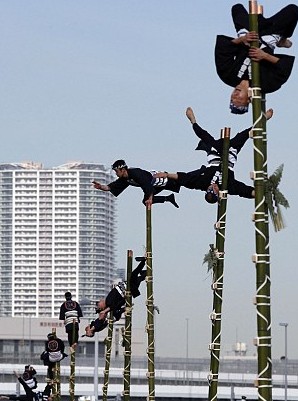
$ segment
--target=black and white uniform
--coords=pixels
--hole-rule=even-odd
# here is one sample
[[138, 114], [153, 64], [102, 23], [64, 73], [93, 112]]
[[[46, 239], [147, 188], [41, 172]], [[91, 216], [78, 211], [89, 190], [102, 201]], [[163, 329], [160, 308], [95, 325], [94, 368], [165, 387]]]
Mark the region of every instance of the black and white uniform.
[[126, 283], [124, 282], [119, 282], [118, 284], [113, 287], [106, 297], [105, 301], [106, 307], [110, 308], [110, 311], [114, 313], [122, 309], [122, 308], [125, 304], [125, 299]]
[[172, 191], [178, 193], [180, 188], [175, 180], [167, 179], [155, 179], [153, 175], [156, 171], [149, 172], [149, 171], [138, 168], [128, 168], [127, 170], [128, 174], [127, 178], [122, 177], [108, 184], [111, 193], [116, 197], [122, 193], [126, 188], [130, 186], [141, 187], [144, 193], [143, 204], [153, 193], [153, 203], [164, 203], [164, 196], [155, 196], [163, 190], [167, 190]]
[[[60, 310], [59, 319], [64, 321], [65, 329], [68, 336], [68, 340], [70, 347], [74, 343], [78, 343], [79, 331], [79, 327], [80, 317], [83, 316], [80, 304], [72, 300], [67, 300], [60, 306]], [[73, 342], [73, 329], [74, 331], [75, 337]]]
[[[193, 189], [205, 191], [213, 183], [220, 184], [221, 170], [221, 158], [223, 146], [223, 139], [216, 140], [196, 123], [193, 126], [195, 134], [201, 139], [196, 149], [205, 151], [207, 154], [208, 166], [204, 165], [199, 169], [187, 173], [183, 172], [178, 172], [178, 184], [189, 189]], [[231, 195], [237, 195], [246, 198], [252, 198], [252, 192], [254, 188], [243, 183], [235, 179], [233, 169], [236, 162], [238, 154], [249, 137], [250, 128], [239, 133], [230, 140], [229, 155], [228, 161], [229, 165], [228, 174], [228, 193]]]
[[51, 385], [47, 384], [43, 392], [35, 392], [27, 385], [26, 381], [24, 381], [22, 377], [19, 377], [18, 380], [23, 387], [26, 394], [27, 395], [18, 395], [20, 396], [15, 395], [11, 395], [9, 396], [9, 400], [22, 401], [47, 401], [49, 396], [51, 393]]
[[[248, 55], [249, 47], [243, 43], [239, 44], [232, 43], [233, 38], [218, 34], [215, 49], [215, 61], [217, 73], [220, 79], [226, 84], [232, 87], [236, 87], [242, 80], [251, 80], [251, 72], [250, 67], [251, 61]], [[298, 20], [298, 7], [292, 4], [285, 7], [275, 15], [269, 18], [264, 18], [261, 14], [259, 17], [259, 35], [261, 38], [261, 46], [264, 51], [272, 55], [274, 54], [274, 46], [270, 41], [270, 36], [275, 35], [287, 38], [292, 36]], [[282, 54], [275, 54], [280, 60], [276, 63], [272, 63], [262, 60], [260, 63], [260, 77], [263, 93], [271, 93], [277, 91], [288, 79], [291, 73], [294, 63], [295, 57]], [[249, 17], [245, 8], [240, 4], [236, 4], [232, 9], [232, 16], [236, 30], [239, 34], [244, 33], [249, 30]]]
[[23, 371], [22, 377], [24, 381], [27, 385], [29, 388], [33, 389], [37, 388], [37, 380], [35, 376], [37, 372], [36, 371], [34, 368], [29, 366], [29, 368], [25, 368], [24, 373]]
[[65, 356], [64, 351], [65, 347], [63, 341], [59, 338], [56, 338], [46, 341], [46, 352], [48, 353], [49, 361], [55, 363], [61, 361]]
[[51, 338], [45, 342], [45, 352], [44, 350], [39, 359], [43, 360], [44, 365], [48, 366], [48, 378], [53, 379], [53, 368], [55, 365], [55, 363], [60, 361], [66, 357], [68, 355], [64, 353], [65, 347], [64, 342], [59, 338]]

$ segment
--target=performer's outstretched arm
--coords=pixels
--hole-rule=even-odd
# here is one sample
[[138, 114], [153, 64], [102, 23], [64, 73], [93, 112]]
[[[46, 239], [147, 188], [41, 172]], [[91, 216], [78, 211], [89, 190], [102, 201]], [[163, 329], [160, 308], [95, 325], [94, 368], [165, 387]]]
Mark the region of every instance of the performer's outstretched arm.
[[100, 183], [94, 180], [93, 182], [92, 180], [93, 187], [96, 189], [104, 191], [110, 191], [110, 187], [107, 185], [100, 184]]

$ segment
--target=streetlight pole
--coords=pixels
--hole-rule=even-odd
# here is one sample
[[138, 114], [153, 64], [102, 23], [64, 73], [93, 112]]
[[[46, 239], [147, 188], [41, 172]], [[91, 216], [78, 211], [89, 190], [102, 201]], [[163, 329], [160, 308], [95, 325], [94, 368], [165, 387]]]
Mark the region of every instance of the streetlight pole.
[[[94, 391], [95, 401], [98, 401], [98, 384], [99, 386], [98, 379], [98, 369], [99, 349], [99, 333], [95, 331], [94, 340], [94, 387]], [[87, 305], [91, 305], [92, 303], [90, 299], [84, 297], [80, 302], [79, 302], [81, 306]]]
[[186, 318], [186, 359], [188, 363], [189, 350], [188, 348], [189, 344], [188, 345], [189, 337], [189, 318]]
[[94, 336], [95, 346], [95, 352], [94, 371], [94, 389], [95, 401], [98, 401], [98, 367], [99, 349], [99, 334], [97, 331]]
[[189, 383], [189, 374], [188, 370], [189, 368], [188, 364], [189, 360], [189, 318], [186, 318], [186, 380], [187, 386]]
[[284, 381], [285, 397], [285, 401], [287, 401], [287, 397], [288, 379], [288, 366], [287, 362], [288, 358], [287, 353], [287, 331], [288, 323], [279, 323], [279, 325], [285, 328], [285, 349], [284, 362], [285, 360], [284, 367]]

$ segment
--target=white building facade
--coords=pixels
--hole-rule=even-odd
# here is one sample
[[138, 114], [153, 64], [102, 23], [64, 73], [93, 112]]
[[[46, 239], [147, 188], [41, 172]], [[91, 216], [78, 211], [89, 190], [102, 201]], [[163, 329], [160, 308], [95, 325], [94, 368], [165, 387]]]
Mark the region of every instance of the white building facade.
[[39, 163], [0, 164], [0, 316], [58, 317], [60, 305], [64, 300], [64, 293], [69, 290], [73, 295], [73, 299], [79, 301], [84, 298], [95, 300], [106, 295], [115, 277], [115, 252], [116, 200], [110, 193], [95, 190], [91, 184], [94, 179], [106, 185], [113, 180], [112, 172], [103, 165], [77, 162], [67, 164], [50, 169], [45, 169]]

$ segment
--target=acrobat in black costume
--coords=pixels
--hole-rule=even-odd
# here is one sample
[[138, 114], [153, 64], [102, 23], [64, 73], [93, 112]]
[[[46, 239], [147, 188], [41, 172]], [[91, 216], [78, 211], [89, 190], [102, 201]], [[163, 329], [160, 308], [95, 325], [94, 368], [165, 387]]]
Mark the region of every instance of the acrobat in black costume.
[[118, 178], [107, 185], [103, 185], [96, 181], [92, 181], [95, 188], [104, 191], [109, 191], [117, 198], [124, 190], [130, 186], [141, 187], [144, 193], [143, 203], [146, 204], [150, 198], [152, 203], [159, 203], [170, 202], [177, 208], [179, 207], [175, 200], [174, 193], [167, 196], [156, 196], [163, 190], [167, 190], [179, 193], [180, 188], [175, 181], [171, 180], [154, 178], [155, 171], [151, 172], [140, 168], [129, 168], [124, 160], [120, 159], [113, 163], [112, 168], [115, 171]]
[[[103, 299], [97, 302], [96, 313], [99, 313], [99, 318], [93, 321], [85, 328], [85, 332], [87, 337], [93, 337], [95, 332], [100, 332], [109, 325], [106, 317], [108, 312], [113, 312], [113, 316], [116, 321], [120, 319], [122, 314], [125, 310], [125, 300], [126, 282], [120, 282], [115, 286], [114, 286], [105, 299]], [[145, 269], [146, 257], [137, 257], [136, 260], [140, 262], [136, 268], [131, 272], [130, 281], [130, 289], [132, 297], [135, 298], [140, 295], [139, 287], [142, 281], [144, 281], [146, 277], [146, 267]]]
[[63, 341], [52, 333], [49, 333], [47, 337], [48, 338], [46, 342], [45, 343], [45, 351], [41, 354], [40, 359], [43, 360], [44, 365], [49, 367], [48, 368], [48, 378], [52, 379], [54, 378], [53, 371], [56, 362], [59, 362], [67, 356], [64, 351], [65, 350], [65, 346]]
[[24, 369], [24, 371], [22, 375], [22, 378], [28, 387], [32, 389], [36, 389], [37, 387], [37, 380], [35, 376], [37, 372], [36, 371], [31, 365], [26, 365]]
[[20, 396], [15, 395], [11, 395], [8, 397], [2, 397], [1, 399], [15, 400], [15, 401], [19, 400], [20, 401], [47, 401], [50, 399], [51, 389], [51, 385], [49, 384], [46, 385], [43, 392], [36, 392], [31, 389], [24, 380], [24, 379], [16, 374], [18, 380], [23, 387], [26, 394], [27, 395], [18, 395]]
[[[190, 172], [164, 173], [159, 173], [158, 176], [167, 177], [176, 180], [180, 186], [197, 190], [206, 191], [205, 200], [210, 203], [216, 203], [218, 200], [219, 186], [221, 179], [221, 159], [223, 148], [223, 139], [216, 140], [208, 132], [198, 125], [192, 108], [188, 107], [186, 111], [186, 115], [192, 125], [194, 132], [200, 140], [196, 150], [204, 150], [207, 154], [208, 166], [202, 165], [201, 168]], [[237, 156], [240, 151], [249, 137], [250, 127], [230, 139], [228, 159], [228, 191], [230, 195], [237, 195], [246, 198], [254, 198], [254, 188], [236, 180], [234, 174], [233, 168], [237, 160]], [[266, 120], [270, 119], [273, 114], [273, 110], [269, 109], [266, 113]]]
[[[268, 19], [260, 15], [258, 16], [259, 22], [259, 34], [261, 50], [266, 53], [265, 58], [260, 58], [260, 69], [262, 88], [262, 93], [271, 93], [277, 91], [288, 79], [291, 73], [295, 57], [282, 54], [274, 54], [274, 50], [275, 46], [282, 47], [290, 47], [291, 43], [287, 38], [291, 37], [297, 24], [298, 16], [298, 8], [295, 4], [290, 4]], [[250, 49], [249, 44], [244, 41], [240, 42], [233, 38], [222, 35], [217, 36], [215, 51], [215, 62], [218, 75], [223, 82], [231, 87], [235, 87], [244, 81], [250, 81], [251, 77], [250, 68]], [[237, 4], [232, 7], [232, 14], [234, 25], [239, 37], [245, 35], [249, 29], [249, 15], [245, 8], [241, 4]], [[241, 105], [239, 109], [233, 107], [233, 101], [230, 108], [232, 112], [240, 114], [247, 111], [247, 107]], [[268, 57], [266, 54], [274, 57]]]
[[[125, 298], [126, 282], [119, 282], [108, 294], [104, 300], [99, 301], [99, 309], [101, 310], [102, 316], [106, 314], [111, 311], [114, 312], [120, 310], [125, 304]], [[132, 271], [130, 279], [130, 288], [133, 299], [140, 295], [139, 287], [142, 281], [144, 281], [146, 276], [146, 269], [144, 269], [145, 265], [146, 259], [145, 256], [137, 259], [141, 261], [136, 268]]]
[[[206, 131], [194, 122], [193, 127], [195, 133], [201, 140], [196, 149], [205, 151], [207, 154], [208, 166], [204, 165], [199, 169], [189, 172], [177, 172], [177, 180], [178, 184], [189, 189], [194, 189], [203, 191], [207, 191], [209, 187], [213, 184], [219, 185], [221, 174], [221, 158], [223, 147], [223, 139], [216, 140]], [[228, 185], [228, 191], [230, 195], [237, 195], [244, 198], [254, 198], [254, 188], [243, 183], [235, 179], [233, 168], [235, 163], [236, 163], [238, 154], [249, 137], [250, 128], [239, 133], [230, 140], [229, 154]]]
[[[70, 347], [78, 342], [79, 332], [79, 328], [80, 318], [83, 317], [82, 311], [79, 303], [72, 300], [72, 295], [68, 290], [65, 294], [66, 301], [61, 304], [60, 309], [59, 319], [64, 321], [65, 329], [68, 336], [68, 341]], [[72, 337], [74, 333], [74, 338]]]

